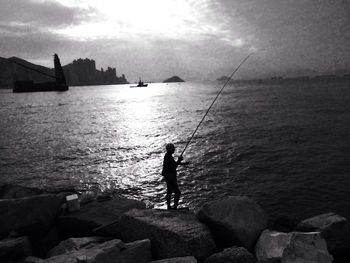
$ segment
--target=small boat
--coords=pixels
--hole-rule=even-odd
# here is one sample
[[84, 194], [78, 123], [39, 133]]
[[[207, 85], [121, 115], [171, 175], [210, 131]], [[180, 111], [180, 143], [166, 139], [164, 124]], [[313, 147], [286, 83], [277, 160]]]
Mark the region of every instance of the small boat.
[[142, 79], [140, 78], [137, 86], [130, 86], [130, 88], [145, 87], [149, 86], [148, 85], [146, 82], [146, 84], [140, 80]]

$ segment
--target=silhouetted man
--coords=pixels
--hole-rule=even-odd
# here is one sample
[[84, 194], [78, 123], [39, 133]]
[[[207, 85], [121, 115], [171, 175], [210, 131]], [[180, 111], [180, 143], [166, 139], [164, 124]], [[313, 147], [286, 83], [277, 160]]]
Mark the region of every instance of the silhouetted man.
[[[164, 176], [167, 186], [167, 192], [166, 197], [167, 209], [172, 209], [177, 209], [178, 204], [181, 193], [178, 187], [177, 178], [177, 172], [176, 170], [178, 165], [182, 164], [184, 165], [189, 163], [181, 163], [184, 157], [180, 156], [177, 161], [175, 161], [172, 155], [175, 151], [175, 146], [171, 143], [170, 143], [166, 145], [166, 151], [167, 151], [164, 157], [162, 175]], [[171, 206], [171, 198], [173, 192], [175, 195], [174, 200], [174, 204], [173, 208]]]

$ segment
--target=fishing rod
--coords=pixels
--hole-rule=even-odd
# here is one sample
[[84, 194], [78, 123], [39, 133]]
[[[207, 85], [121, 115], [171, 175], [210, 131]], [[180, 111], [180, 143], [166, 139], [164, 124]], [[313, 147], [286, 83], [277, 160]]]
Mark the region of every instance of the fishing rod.
[[204, 115], [201, 120], [192, 134], [181, 154], [180, 156], [181, 158], [189, 145], [194, 136], [202, 123], [212, 107], [222, 92], [226, 86], [231, 80], [234, 75], [239, 69], [249, 58], [249, 57], [255, 52], [251, 53], [246, 57], [241, 62], [237, 67], [232, 73], [218, 93]]

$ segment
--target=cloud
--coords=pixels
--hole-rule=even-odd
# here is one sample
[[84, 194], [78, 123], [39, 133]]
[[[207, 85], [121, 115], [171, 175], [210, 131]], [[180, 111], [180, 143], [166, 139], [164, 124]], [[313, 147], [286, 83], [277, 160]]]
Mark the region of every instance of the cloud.
[[29, 24], [42, 27], [60, 27], [80, 23], [81, 21], [89, 18], [89, 13], [93, 12], [93, 10], [86, 10], [82, 8], [76, 7], [68, 7], [63, 5], [58, 2], [52, 1], [17, 0], [1, 0], [0, 17], [0, 21], [3, 23], [10, 23], [12, 22]]

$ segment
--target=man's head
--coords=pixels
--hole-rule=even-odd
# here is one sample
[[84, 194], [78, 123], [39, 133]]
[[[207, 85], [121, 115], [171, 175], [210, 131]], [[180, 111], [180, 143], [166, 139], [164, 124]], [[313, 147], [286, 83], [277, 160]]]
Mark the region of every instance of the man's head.
[[174, 144], [170, 143], [169, 142], [166, 146], [166, 150], [167, 152], [172, 154], [173, 153], [175, 152], [175, 148]]

